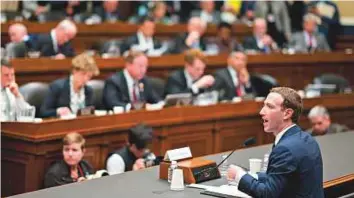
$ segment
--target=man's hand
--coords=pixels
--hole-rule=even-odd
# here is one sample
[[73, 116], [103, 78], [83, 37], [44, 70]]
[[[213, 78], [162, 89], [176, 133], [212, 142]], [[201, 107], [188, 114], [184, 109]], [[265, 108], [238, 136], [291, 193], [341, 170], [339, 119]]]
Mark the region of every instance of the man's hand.
[[240, 70], [239, 73], [239, 77], [240, 83], [244, 85], [248, 83], [250, 79], [250, 76], [248, 70], [245, 68], [244, 68]]
[[86, 178], [85, 177], [81, 177], [77, 179], [77, 182], [81, 182], [86, 180]]
[[140, 158], [136, 160], [133, 166], [133, 170], [138, 170], [146, 168], [144, 163], [144, 159]]
[[262, 39], [263, 44], [267, 46], [271, 46], [274, 41], [273, 40], [270, 36], [266, 34], [266, 35], [263, 36]]
[[195, 85], [198, 89], [201, 88], [205, 88], [209, 87], [213, 85], [215, 81], [214, 77], [211, 75], [205, 75], [196, 82]]
[[71, 110], [67, 107], [61, 107], [57, 108], [57, 115], [60, 116], [65, 116], [71, 114]]
[[200, 36], [198, 32], [194, 31], [190, 33], [189, 33], [187, 37], [185, 42], [188, 47], [189, 45], [189, 47], [195, 42], [199, 39]]
[[60, 53], [56, 55], [55, 54], [54, 59], [65, 59], [66, 58], [64, 54]]
[[16, 98], [20, 97], [22, 96], [20, 92], [19, 91], [18, 84], [15, 82], [13, 82], [9, 84], [8, 87], [9, 89]]
[[240, 167], [235, 165], [230, 165], [230, 166], [227, 171], [227, 178], [229, 181], [233, 181], [236, 179], [238, 180], [235, 182], [239, 182], [239, 181], [246, 172]]

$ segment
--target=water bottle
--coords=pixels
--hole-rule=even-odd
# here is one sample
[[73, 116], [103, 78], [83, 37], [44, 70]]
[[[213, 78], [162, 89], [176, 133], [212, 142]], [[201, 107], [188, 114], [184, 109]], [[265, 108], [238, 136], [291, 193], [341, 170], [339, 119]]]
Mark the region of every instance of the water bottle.
[[[226, 159], [219, 167], [219, 170], [220, 174], [222, 177], [227, 175], [227, 171], [229, 167], [229, 165]], [[222, 160], [224, 160], [227, 156], [228, 155], [222, 155]]]
[[170, 184], [172, 180], [173, 170], [177, 168], [178, 167], [177, 162], [178, 161], [172, 161], [170, 167], [168, 169], [168, 181]]
[[269, 155], [267, 152], [266, 154], [264, 154], [263, 164], [262, 167], [261, 172], [266, 172], [268, 167]]

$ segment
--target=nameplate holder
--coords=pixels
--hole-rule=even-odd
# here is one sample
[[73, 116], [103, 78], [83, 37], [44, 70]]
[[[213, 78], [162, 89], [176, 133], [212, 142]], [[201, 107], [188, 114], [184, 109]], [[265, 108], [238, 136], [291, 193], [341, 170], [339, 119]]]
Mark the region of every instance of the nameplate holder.
[[172, 150], [168, 150], [165, 155], [164, 157], [164, 161], [177, 161], [185, 159], [189, 159], [193, 157], [192, 156], [191, 151], [189, 147], [185, 147], [181, 148]]

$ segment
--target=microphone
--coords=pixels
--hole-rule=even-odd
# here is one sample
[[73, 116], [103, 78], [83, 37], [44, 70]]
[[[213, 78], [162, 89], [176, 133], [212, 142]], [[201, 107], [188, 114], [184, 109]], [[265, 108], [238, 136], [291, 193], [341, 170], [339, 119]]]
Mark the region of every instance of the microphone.
[[[216, 165], [218, 166], [208, 168], [201, 171], [197, 173], [196, 172], [196, 176], [198, 176], [204, 173], [207, 174], [215, 170], [218, 170], [218, 167], [230, 157], [236, 150], [240, 148], [244, 148], [252, 145], [256, 143], [256, 137], [251, 137], [247, 139], [243, 142], [243, 143], [234, 149], [231, 153], [227, 155], [227, 157], [222, 160], [219, 164]], [[242, 167], [243, 168], [246, 170], [247, 170], [246, 168]]]
[[251, 137], [247, 139], [240, 145], [241, 146], [235, 148], [229, 155], [228, 153], [228, 156], [221, 161], [215, 168], [217, 168], [232, 155], [239, 147], [244, 148], [252, 145], [256, 143], [256, 139], [255, 137]]

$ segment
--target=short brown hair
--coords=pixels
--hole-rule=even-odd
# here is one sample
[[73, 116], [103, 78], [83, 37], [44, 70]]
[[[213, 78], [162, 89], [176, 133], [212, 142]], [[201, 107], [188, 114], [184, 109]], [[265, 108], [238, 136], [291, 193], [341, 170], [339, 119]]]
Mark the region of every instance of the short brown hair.
[[75, 143], [79, 143], [81, 146], [82, 151], [85, 147], [85, 141], [84, 137], [80, 134], [75, 132], [70, 133], [66, 134], [66, 135], [63, 139], [63, 144], [64, 146], [69, 145]]
[[184, 56], [184, 61], [187, 63], [192, 65], [193, 64], [195, 59], [199, 59], [200, 60], [204, 63], [206, 63], [206, 57], [203, 53], [203, 52], [197, 49], [192, 49], [185, 51]]
[[270, 93], [276, 93], [280, 94], [283, 98], [284, 100], [282, 106], [285, 108], [289, 108], [293, 110], [294, 112], [291, 118], [291, 120], [295, 123], [297, 123], [300, 116], [302, 112], [303, 106], [303, 102], [299, 94], [293, 89], [286, 87], [275, 87], [270, 90]]
[[134, 59], [140, 56], [146, 56], [144, 52], [135, 50], [130, 50], [127, 55], [126, 57], [125, 55], [125, 61], [129, 63], [133, 63]]
[[99, 75], [100, 72], [98, 68], [95, 60], [93, 57], [86, 53], [82, 53], [82, 54], [75, 56], [72, 60], [72, 68], [76, 70], [86, 71], [93, 72], [93, 73], [95, 76]]
[[3, 57], [5, 58], [1, 58], [1, 66], [3, 66], [9, 68], [13, 68], [13, 67], [7, 58]]

